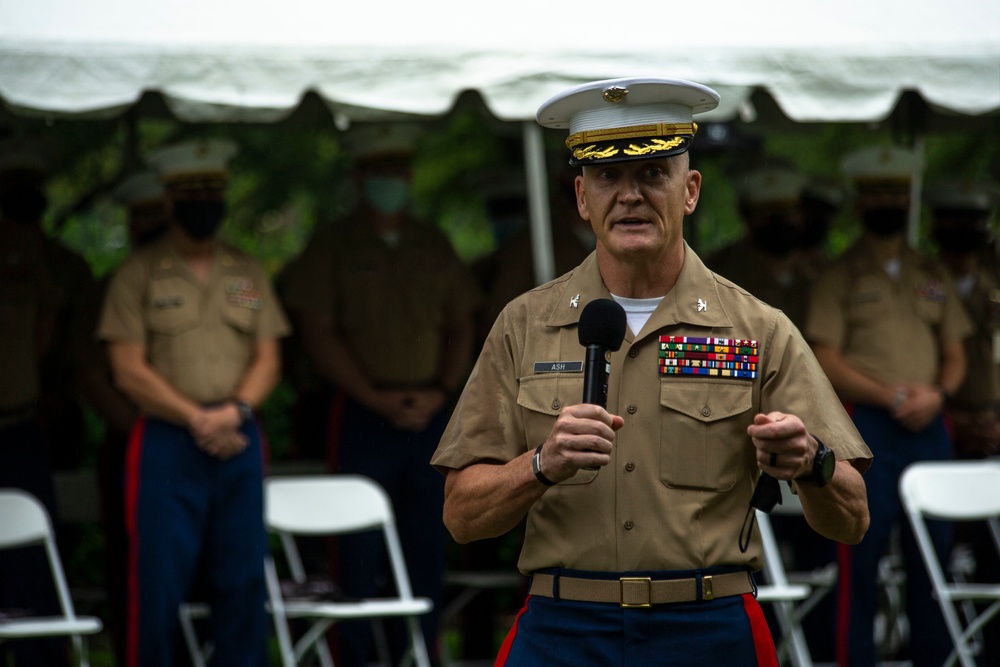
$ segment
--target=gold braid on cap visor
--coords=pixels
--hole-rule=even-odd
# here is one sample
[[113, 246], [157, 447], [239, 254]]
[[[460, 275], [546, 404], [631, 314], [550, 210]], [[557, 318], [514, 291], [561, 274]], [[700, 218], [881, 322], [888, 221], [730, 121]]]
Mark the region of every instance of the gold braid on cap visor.
[[[685, 123], [675, 124], [659, 123], [653, 124], [607, 129], [581, 131], [569, 136], [566, 141], [566, 146], [572, 150], [574, 160], [599, 160], [614, 157], [620, 152], [629, 157], [651, 156], [673, 150], [685, 144], [697, 131], [697, 123]], [[635, 139], [640, 141], [622, 147], [614, 142]], [[590, 144], [579, 148], [582, 144]]]
[[164, 185], [176, 190], [190, 190], [223, 189], [227, 186], [228, 176], [227, 172], [207, 171], [206, 172], [173, 174], [162, 178]]

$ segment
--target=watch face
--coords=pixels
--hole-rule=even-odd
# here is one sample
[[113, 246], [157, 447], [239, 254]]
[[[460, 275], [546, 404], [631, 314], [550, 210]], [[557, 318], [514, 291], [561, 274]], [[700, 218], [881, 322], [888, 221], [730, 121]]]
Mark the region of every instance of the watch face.
[[831, 450], [826, 450], [823, 454], [820, 464], [820, 470], [824, 483], [829, 482], [832, 478], [836, 464], [836, 458]]

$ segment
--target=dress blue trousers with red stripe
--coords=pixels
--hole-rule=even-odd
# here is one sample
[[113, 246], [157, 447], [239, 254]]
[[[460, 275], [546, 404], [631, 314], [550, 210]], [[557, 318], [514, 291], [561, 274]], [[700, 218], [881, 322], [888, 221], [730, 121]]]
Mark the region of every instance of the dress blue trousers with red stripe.
[[494, 667], [578, 667], [591, 665], [605, 667], [701, 667], [707, 665], [723, 665], [727, 667], [777, 667], [774, 644], [759, 604], [750, 593], [704, 601], [658, 604], [643, 608], [624, 608], [614, 603], [570, 601], [530, 595], [505, 641]]
[[178, 634], [178, 606], [189, 597], [196, 580], [205, 582], [205, 597], [212, 608], [207, 639], [214, 644], [212, 666], [261, 667], [266, 664], [267, 623], [263, 563], [266, 542], [263, 515], [262, 453], [260, 431], [255, 423], [244, 424], [242, 431], [249, 441], [245, 451], [224, 462], [200, 450], [186, 429], [155, 419], [139, 420], [129, 445], [126, 475], [126, 509], [130, 548], [127, 651], [129, 667], [171, 667]]

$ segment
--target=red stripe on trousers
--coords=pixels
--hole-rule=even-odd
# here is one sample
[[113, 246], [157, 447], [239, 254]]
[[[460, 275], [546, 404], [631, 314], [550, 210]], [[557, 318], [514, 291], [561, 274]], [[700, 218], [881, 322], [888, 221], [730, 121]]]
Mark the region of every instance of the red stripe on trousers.
[[837, 548], [838, 566], [839, 570], [837, 588], [836, 648], [836, 659], [837, 665], [845, 666], [849, 664], [850, 657], [849, 642], [851, 595], [851, 549], [849, 545], [838, 543]]
[[776, 652], [770, 630], [761, 608], [752, 593], [742, 594], [745, 611], [750, 623], [758, 667], [778, 667]]
[[128, 667], [139, 667], [139, 625], [138, 526], [137, 520], [142, 444], [146, 421], [145, 417], [140, 417], [133, 426], [129, 439], [126, 455], [125, 478], [125, 523], [128, 543], [127, 602], [126, 637], [126, 660]]
[[500, 649], [493, 667], [503, 667], [508, 657], [513, 643], [517, 633], [518, 623], [522, 615], [527, 611], [531, 596], [529, 595], [526, 599], [524, 604], [517, 614], [511, 629], [508, 633]]

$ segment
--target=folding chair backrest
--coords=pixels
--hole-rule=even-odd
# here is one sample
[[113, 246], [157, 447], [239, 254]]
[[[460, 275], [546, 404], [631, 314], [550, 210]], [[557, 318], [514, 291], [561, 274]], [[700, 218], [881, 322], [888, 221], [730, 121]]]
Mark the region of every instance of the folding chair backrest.
[[298, 578], [304, 573], [291, 535], [330, 535], [381, 529], [399, 598], [412, 599], [412, 591], [389, 497], [381, 486], [373, 480], [361, 475], [335, 475], [270, 477], [265, 480], [265, 521], [268, 529], [278, 533], [293, 573]]
[[75, 620], [76, 616], [54, 537], [49, 515], [43, 504], [34, 496], [20, 489], [14, 488], [2, 488], [0, 492], [0, 548], [11, 548], [39, 543], [43, 544], [49, 564], [54, 585], [63, 615], [68, 619]]
[[902, 500], [908, 512], [918, 512], [930, 518], [966, 521], [983, 520], [1000, 515], [1000, 464], [990, 461], [977, 461], [951, 462], [921, 462], [910, 465], [902, 474], [899, 486]]
[[11, 548], [43, 542], [51, 533], [50, 521], [43, 505], [33, 496], [19, 489], [13, 488], [0, 489], [0, 548]]
[[382, 488], [366, 477], [352, 475], [269, 477], [266, 481], [265, 492], [266, 524], [273, 530], [303, 535], [324, 535], [364, 531], [394, 524], [390, 501]]

